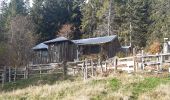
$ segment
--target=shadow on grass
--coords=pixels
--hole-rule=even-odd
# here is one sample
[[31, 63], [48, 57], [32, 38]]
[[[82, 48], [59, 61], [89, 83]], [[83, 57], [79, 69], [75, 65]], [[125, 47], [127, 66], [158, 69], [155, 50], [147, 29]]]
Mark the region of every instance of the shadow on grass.
[[59, 73], [57, 74], [41, 75], [42, 76], [38, 75], [34, 76], [27, 79], [21, 80], [17, 80], [19, 81], [9, 83], [5, 83], [3, 87], [0, 87], [0, 91], [6, 92], [8, 91], [12, 91], [17, 89], [21, 89], [31, 86], [35, 86], [47, 84], [50, 85], [54, 84], [58, 81], [62, 81], [67, 80], [74, 81], [75, 78], [70, 76], [68, 76], [65, 78], [63, 78], [63, 74], [61, 73]]

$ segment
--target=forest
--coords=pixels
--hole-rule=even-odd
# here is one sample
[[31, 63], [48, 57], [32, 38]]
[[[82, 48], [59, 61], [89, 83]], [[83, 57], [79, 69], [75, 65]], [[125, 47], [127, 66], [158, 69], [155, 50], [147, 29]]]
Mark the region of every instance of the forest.
[[31, 49], [34, 45], [46, 40], [52, 39], [59, 36], [63, 36], [72, 39], [76, 39], [93, 37], [111, 35], [115, 34], [119, 36], [119, 40], [123, 46], [130, 45], [138, 49], [145, 49], [149, 48], [153, 44], [162, 44], [165, 37], [166, 38], [170, 38], [170, 0], [33, 0], [32, 6], [30, 6], [30, 2], [26, 0], [10, 0], [8, 3], [7, 0], [1, 0], [0, 4], [0, 66], [15, 66], [27, 65], [32, 57], [32, 49]]

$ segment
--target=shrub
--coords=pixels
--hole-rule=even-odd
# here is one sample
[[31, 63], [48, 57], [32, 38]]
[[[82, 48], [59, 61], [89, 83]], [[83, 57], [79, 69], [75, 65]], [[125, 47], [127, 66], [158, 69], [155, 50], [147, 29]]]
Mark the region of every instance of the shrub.
[[149, 48], [149, 53], [154, 54], [161, 52], [161, 46], [160, 42], [159, 42], [156, 41], [152, 43]]

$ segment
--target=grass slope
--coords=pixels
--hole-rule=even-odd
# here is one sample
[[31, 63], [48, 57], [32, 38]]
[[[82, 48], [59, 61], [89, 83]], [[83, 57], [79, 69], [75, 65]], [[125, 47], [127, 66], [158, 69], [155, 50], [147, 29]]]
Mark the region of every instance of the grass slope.
[[151, 91], [151, 90], [155, 89], [158, 85], [162, 84], [166, 84], [166, 83], [170, 82], [170, 78], [159, 78], [152, 77], [148, 78], [145, 78], [143, 81], [136, 84], [134, 86], [132, 92], [133, 90], [132, 94], [133, 92], [133, 96], [136, 100], [137, 99], [139, 95], [145, 92]]
[[22, 89], [30, 86], [36, 86], [45, 84], [49, 84], [51, 85], [55, 83], [56, 83], [57, 79], [58, 80], [62, 81], [62, 77], [61, 79], [62, 74], [52, 74], [48, 75], [44, 75], [40, 76], [38, 75], [34, 77], [28, 78], [30, 79], [21, 80], [11, 83], [6, 83], [3, 88], [1, 87], [0, 86], [0, 91], [10, 91], [18, 89]]
[[170, 100], [169, 90], [166, 89], [170, 89], [170, 78], [160, 78], [152, 77], [146, 78], [142, 76], [138, 75], [134, 75], [122, 74], [120, 75], [116, 75], [105, 78], [98, 78], [85, 81], [85, 82], [79, 78], [75, 78], [63, 80], [58, 77], [58, 75], [44, 76], [40, 78], [37, 77], [26, 80], [18, 81], [15, 83], [10, 83], [6, 84], [4, 88], [1, 88], [0, 100], [53, 100], [104, 100], [138, 100], [136, 99], [144, 100], [142, 99], [149, 100]]

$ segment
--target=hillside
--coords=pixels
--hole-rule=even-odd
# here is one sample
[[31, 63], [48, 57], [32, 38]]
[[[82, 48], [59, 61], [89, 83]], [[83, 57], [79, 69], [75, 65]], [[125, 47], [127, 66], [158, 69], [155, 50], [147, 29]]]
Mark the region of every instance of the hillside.
[[[141, 100], [145, 99], [146, 100], [170, 100], [170, 78], [166, 78], [146, 77], [139, 75], [120, 74], [118, 75], [110, 76], [106, 78], [102, 77], [103, 78], [98, 78], [87, 80], [85, 82], [79, 78], [75, 77], [73, 78], [68, 78], [67, 80], [63, 80], [55, 77], [56, 76], [50, 77], [44, 76], [40, 78], [36, 78], [17, 82], [12, 84], [6, 84], [3, 89], [1, 87], [1, 90], [0, 99], [5, 100], [127, 100], [129, 99], [134, 100], [138, 99]], [[59, 80], [61, 81], [56, 81]]]

